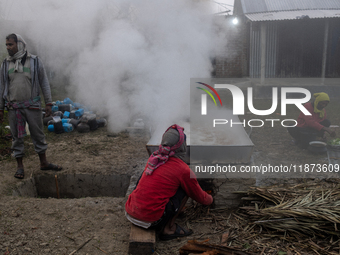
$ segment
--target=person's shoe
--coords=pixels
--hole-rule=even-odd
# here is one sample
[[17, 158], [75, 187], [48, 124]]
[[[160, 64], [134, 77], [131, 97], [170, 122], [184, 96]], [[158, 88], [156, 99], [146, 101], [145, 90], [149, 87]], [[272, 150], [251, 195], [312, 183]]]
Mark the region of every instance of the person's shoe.
[[24, 169], [22, 168], [19, 169], [18, 168], [14, 176], [14, 177], [20, 179], [24, 179]]
[[[183, 228], [177, 224], [176, 225], [176, 229], [174, 233], [175, 234], [160, 234], [159, 236], [160, 240], [166, 241], [169, 240], [175, 239], [179, 237], [183, 237], [191, 235], [194, 232], [191, 229], [189, 230]], [[180, 232], [182, 231], [183, 233]]]

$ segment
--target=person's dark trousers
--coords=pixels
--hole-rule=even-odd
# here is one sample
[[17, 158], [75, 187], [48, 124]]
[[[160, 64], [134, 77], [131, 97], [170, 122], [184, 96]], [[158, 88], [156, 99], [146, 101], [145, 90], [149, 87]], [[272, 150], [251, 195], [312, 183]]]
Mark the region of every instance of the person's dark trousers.
[[[321, 132], [311, 128], [291, 127], [288, 127], [287, 129], [290, 135], [294, 138], [297, 143], [298, 146], [305, 149], [308, 147], [310, 142], [316, 140], [316, 137], [323, 137], [325, 131], [321, 130]], [[332, 123], [327, 119], [326, 119], [319, 123], [325, 127], [329, 127]]]
[[156, 229], [155, 230], [159, 233], [163, 231], [166, 225], [178, 212], [182, 203], [183, 199], [187, 197], [187, 195], [184, 190], [183, 190], [180, 186], [174, 196], [170, 198], [165, 208], [165, 210], [162, 217], [157, 221], [153, 223], [152, 224], [150, 228]]

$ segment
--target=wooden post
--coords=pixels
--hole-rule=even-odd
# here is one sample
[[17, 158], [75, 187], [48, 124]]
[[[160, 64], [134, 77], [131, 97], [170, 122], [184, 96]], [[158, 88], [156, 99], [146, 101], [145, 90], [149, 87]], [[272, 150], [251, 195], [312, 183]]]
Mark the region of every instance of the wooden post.
[[321, 80], [321, 85], [324, 85], [325, 81], [326, 64], [327, 58], [327, 48], [328, 42], [329, 24], [329, 20], [327, 19], [325, 19], [325, 26], [324, 43], [323, 50], [322, 67], [322, 72], [321, 76], [322, 82]]
[[264, 85], [265, 80], [265, 76], [266, 58], [266, 24], [267, 23], [263, 22], [261, 24], [261, 85]]
[[145, 229], [142, 228], [134, 225], [135, 224], [131, 224], [131, 228], [129, 242], [129, 250], [128, 254], [131, 255], [150, 255], [154, 252], [155, 248], [156, 239], [155, 230]]
[[57, 193], [57, 198], [60, 199], [59, 190], [58, 186], [58, 182], [57, 175], [55, 175], [56, 191]]

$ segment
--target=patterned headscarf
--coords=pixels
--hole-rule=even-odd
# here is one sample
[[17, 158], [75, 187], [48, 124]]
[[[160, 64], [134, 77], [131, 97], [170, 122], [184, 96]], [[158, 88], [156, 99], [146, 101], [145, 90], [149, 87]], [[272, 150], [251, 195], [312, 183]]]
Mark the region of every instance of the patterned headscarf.
[[26, 43], [22, 37], [20, 35], [16, 34], [15, 34], [17, 38], [17, 42], [18, 52], [16, 53], [12, 56], [8, 56], [7, 59], [9, 61], [15, 61], [14, 71], [17, 72], [23, 72], [23, 66], [21, 63], [22, 58], [23, 58], [27, 51], [26, 47]]
[[330, 100], [328, 94], [324, 93], [325, 92], [321, 92], [319, 93], [315, 93], [313, 96], [315, 97], [314, 106], [314, 112], [319, 114], [319, 117], [322, 119], [324, 116], [324, 109], [319, 110], [317, 107], [319, 102], [323, 101], [327, 101], [329, 102]]
[[153, 152], [148, 161], [148, 165], [145, 171], [147, 175], [151, 175], [155, 169], [164, 164], [168, 161], [170, 156], [176, 156], [177, 151], [180, 154], [186, 151], [185, 143], [185, 139], [184, 128], [176, 124], [174, 124], [167, 129], [163, 135], [162, 142], [157, 151]]

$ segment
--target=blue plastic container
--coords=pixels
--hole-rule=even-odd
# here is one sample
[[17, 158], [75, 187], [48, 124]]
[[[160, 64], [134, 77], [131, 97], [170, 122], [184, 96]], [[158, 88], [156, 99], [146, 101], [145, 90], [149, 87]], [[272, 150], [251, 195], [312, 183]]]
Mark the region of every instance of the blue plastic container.
[[58, 105], [53, 105], [52, 107], [52, 111], [53, 113], [58, 111]]
[[48, 126], [48, 131], [53, 132], [54, 132], [54, 126], [55, 125], [51, 124], [49, 125]]
[[84, 109], [81, 108], [75, 111], [75, 116], [77, 117], [81, 117], [84, 113]]
[[64, 104], [72, 104], [73, 106], [73, 101], [69, 98], [65, 98], [64, 100]]
[[62, 121], [63, 125], [65, 123], [69, 123], [71, 119], [67, 118], [63, 118]]
[[63, 119], [66, 119], [70, 117], [70, 112], [69, 111], [65, 111], [63, 115]]
[[73, 105], [75, 108], [83, 108], [83, 105], [79, 104], [81, 103], [74, 102]]
[[73, 130], [74, 129], [72, 124], [67, 123], [63, 123], [63, 128], [65, 132], [72, 132]]

